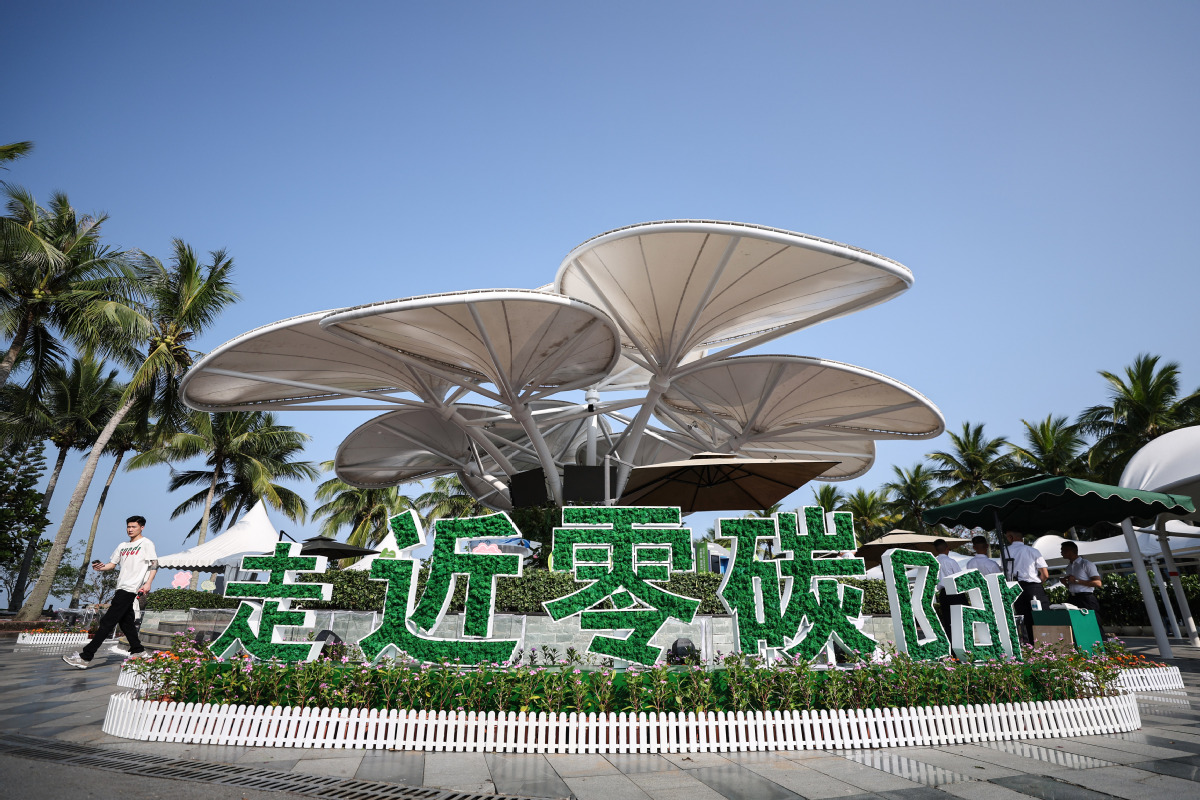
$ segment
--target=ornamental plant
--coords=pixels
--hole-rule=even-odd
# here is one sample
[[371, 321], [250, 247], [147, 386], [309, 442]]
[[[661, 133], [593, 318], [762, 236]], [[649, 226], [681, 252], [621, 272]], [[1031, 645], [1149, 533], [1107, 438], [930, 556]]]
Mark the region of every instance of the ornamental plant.
[[806, 658], [763, 658], [737, 653], [695, 666], [669, 666], [665, 663], [619, 670], [566, 660], [469, 665], [448, 661], [424, 665], [404, 654], [370, 663], [354, 660], [352, 654], [291, 663], [246, 657], [217, 658], [184, 633], [177, 636], [172, 650], [127, 663], [144, 681], [143, 697], [162, 701], [308, 707], [570, 713], [642, 712], [677, 713], [719, 711], [805, 710], [954, 705], [1076, 699], [1114, 694], [1119, 671], [1136, 660], [1116, 641], [1092, 653], [1060, 653], [1050, 647], [1026, 647], [1023, 660], [1008, 658], [976, 663], [919, 661], [883, 645], [873, 661], [857, 660], [842, 668], [815, 668]]

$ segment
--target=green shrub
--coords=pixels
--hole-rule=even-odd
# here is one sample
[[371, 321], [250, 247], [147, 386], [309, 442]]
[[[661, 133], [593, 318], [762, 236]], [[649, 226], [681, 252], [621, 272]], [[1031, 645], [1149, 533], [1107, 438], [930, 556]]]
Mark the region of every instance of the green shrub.
[[154, 591], [145, 599], [144, 609], [154, 611], [202, 609], [236, 608], [240, 602], [235, 599], [228, 599], [218, 594], [186, 589], [165, 588]]
[[[1096, 591], [1099, 604], [1099, 619], [1103, 626], [1150, 626], [1145, 606], [1135, 575], [1109, 575], [1103, 576], [1102, 586]], [[1185, 594], [1192, 609], [1200, 608], [1200, 575], [1189, 574], [1181, 576]], [[1067, 589], [1063, 587], [1047, 593], [1052, 603], [1069, 602]], [[1159, 614], [1165, 616], [1156, 578], [1152, 572], [1150, 580]], [[1168, 588], [1174, 606], [1175, 601], [1173, 589]]]

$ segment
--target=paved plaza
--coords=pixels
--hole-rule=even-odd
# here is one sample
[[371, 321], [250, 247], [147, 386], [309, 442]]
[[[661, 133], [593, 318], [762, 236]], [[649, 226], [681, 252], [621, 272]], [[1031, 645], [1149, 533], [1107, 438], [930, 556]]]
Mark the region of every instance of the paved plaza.
[[[1176, 662], [1184, 672], [1185, 691], [1139, 694], [1143, 730], [1128, 734], [952, 746], [850, 751], [669, 755], [539, 755], [407, 752], [210, 746], [131, 741], [103, 734], [101, 727], [109, 696], [121, 690], [116, 683], [120, 659], [102, 650], [91, 669], [79, 672], [59, 660], [66, 649], [18, 647], [8, 638], [0, 643], [0, 665], [5, 679], [0, 689], [0, 774], [4, 775], [2, 796], [53, 798], [244, 798], [251, 800], [294, 797], [443, 799], [488, 795], [512, 797], [573, 797], [582, 800], [686, 800], [828, 798], [1015, 800], [1025, 797], [1066, 800], [1115, 797], [1142, 800], [1200, 797], [1200, 650], [1179, 647]], [[1156, 656], [1152, 640], [1133, 640], [1131, 650]]]

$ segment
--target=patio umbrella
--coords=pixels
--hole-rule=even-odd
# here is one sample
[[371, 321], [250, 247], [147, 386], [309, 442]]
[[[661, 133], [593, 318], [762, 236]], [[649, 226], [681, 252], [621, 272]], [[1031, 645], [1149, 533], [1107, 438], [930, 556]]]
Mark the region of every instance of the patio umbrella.
[[809, 481], [835, 466], [837, 462], [757, 459], [745, 459], [717, 453], [700, 453], [687, 460], [637, 467], [632, 470], [624, 492], [616, 504], [624, 506], [679, 506], [683, 512], [767, 509]]
[[884, 536], [863, 545], [854, 553], [856, 557], [864, 559], [867, 569], [881, 564], [881, 555], [889, 549], [898, 548], [934, 553], [934, 542], [944, 539], [954, 546], [963, 544], [962, 540], [951, 537], [922, 535], [910, 531], [894, 530]]
[[325, 556], [331, 559], [351, 558], [377, 554], [379, 551], [355, 546], [324, 537], [317, 536], [307, 539], [302, 543], [301, 556]]
[[998, 522], [1004, 528], [1029, 533], [1039, 533], [1050, 530], [1063, 531], [1073, 526], [1089, 526], [1101, 522], [1120, 523], [1123, 519], [1151, 520], [1162, 512], [1183, 516], [1196, 510], [1190, 497], [1117, 487], [1074, 478], [1060, 477], [1041, 477], [1015, 483], [998, 490], [924, 511], [922, 517], [927, 524], [960, 525], [975, 528], [995, 529]]

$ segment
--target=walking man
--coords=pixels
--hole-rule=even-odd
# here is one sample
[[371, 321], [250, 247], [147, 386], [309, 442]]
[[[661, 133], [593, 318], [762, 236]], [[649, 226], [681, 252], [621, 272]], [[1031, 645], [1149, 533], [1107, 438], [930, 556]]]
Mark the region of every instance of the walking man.
[[127, 521], [126, 532], [130, 540], [116, 549], [107, 564], [101, 564], [98, 559], [92, 563], [93, 569], [101, 573], [120, 568], [119, 579], [114, 597], [109, 608], [101, 618], [96, 634], [80, 653], [62, 656], [66, 663], [79, 669], [87, 669], [97, 651], [118, 625], [128, 640], [130, 657], [136, 657], [145, 651], [139, 639], [133, 607], [136, 599], [149, 593], [157, 570], [157, 556], [153, 542], [142, 534], [147, 520], [141, 516], [131, 516]]
[[1020, 584], [1022, 592], [1014, 604], [1013, 609], [1015, 613], [1023, 616], [1023, 626], [1028, 644], [1033, 644], [1033, 631], [1032, 602], [1036, 597], [1042, 609], [1048, 608], [1049, 600], [1042, 585], [1049, 577], [1047, 563], [1038, 550], [1023, 543], [1023, 533], [1008, 529], [1005, 533], [1008, 541], [1009, 568], [1012, 574], [1005, 576], [1010, 580], [1015, 580]]

